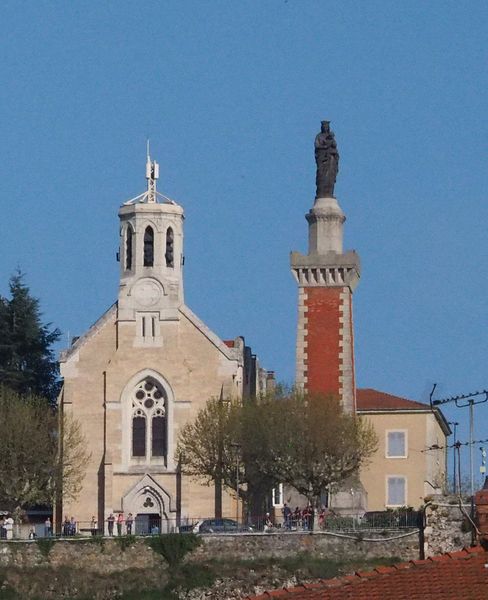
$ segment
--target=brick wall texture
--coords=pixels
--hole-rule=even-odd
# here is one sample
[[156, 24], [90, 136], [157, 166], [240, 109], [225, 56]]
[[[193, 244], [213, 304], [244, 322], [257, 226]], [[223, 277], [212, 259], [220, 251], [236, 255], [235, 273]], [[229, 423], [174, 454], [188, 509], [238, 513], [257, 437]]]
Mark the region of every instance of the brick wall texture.
[[308, 392], [317, 392], [340, 394], [340, 372], [341, 368], [340, 343], [342, 339], [341, 308], [341, 288], [333, 288], [311, 287], [306, 289], [305, 303], [307, 319], [307, 329], [305, 335], [306, 348], [305, 369], [307, 376], [306, 388]]

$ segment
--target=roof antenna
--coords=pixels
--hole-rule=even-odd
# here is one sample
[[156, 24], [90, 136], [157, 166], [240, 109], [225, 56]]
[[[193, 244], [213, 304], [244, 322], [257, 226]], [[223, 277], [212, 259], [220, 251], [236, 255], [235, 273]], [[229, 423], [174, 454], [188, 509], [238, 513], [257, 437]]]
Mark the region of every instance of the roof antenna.
[[156, 203], [156, 181], [159, 177], [159, 164], [155, 161], [151, 162], [150, 155], [150, 144], [149, 139], [147, 139], [146, 146], [146, 168], [147, 190], [147, 203]]

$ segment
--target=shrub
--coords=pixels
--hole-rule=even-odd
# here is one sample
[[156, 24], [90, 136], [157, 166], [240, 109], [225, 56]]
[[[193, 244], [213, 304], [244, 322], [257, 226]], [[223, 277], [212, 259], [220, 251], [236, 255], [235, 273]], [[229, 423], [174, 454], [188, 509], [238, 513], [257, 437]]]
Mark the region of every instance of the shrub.
[[45, 538], [38, 538], [36, 539], [36, 543], [42, 555], [47, 559], [55, 543], [54, 539], [47, 537], [43, 537]]
[[175, 567], [181, 562], [185, 555], [201, 545], [202, 540], [193, 534], [184, 534], [173, 533], [149, 537], [147, 540], [148, 545], [156, 552], [162, 555], [166, 560], [170, 566]]

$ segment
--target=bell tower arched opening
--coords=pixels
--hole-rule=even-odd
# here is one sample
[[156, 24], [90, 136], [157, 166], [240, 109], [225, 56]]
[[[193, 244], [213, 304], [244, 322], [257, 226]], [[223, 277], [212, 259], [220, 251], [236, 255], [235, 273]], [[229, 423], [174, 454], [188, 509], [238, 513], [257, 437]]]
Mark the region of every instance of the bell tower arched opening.
[[145, 230], [144, 235], [143, 261], [143, 267], [154, 267], [154, 232], [152, 227], [148, 226]]
[[130, 223], [126, 229], [125, 252], [125, 269], [128, 271], [132, 270], [133, 243], [133, 229]]

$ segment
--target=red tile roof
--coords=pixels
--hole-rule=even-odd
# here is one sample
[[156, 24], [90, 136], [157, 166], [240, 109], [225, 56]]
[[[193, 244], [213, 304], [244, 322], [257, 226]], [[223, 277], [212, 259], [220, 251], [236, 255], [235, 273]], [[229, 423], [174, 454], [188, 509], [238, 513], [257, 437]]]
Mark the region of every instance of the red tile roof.
[[305, 600], [488, 600], [488, 554], [481, 546], [434, 557], [421, 561], [417, 560], [388, 567], [379, 567], [370, 572], [357, 572], [351, 576], [325, 580], [312, 584], [306, 584], [292, 588], [271, 591], [255, 597], [248, 597], [248, 600], [265, 600], [269, 598]]
[[234, 348], [235, 346], [235, 341], [233, 340], [223, 340], [224, 344], [230, 348]]
[[422, 409], [426, 410], [430, 410], [430, 406], [419, 402], [396, 396], [370, 388], [364, 389], [357, 389], [357, 411], [374, 410], [418, 410]]

